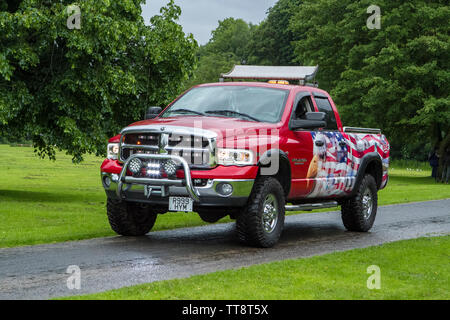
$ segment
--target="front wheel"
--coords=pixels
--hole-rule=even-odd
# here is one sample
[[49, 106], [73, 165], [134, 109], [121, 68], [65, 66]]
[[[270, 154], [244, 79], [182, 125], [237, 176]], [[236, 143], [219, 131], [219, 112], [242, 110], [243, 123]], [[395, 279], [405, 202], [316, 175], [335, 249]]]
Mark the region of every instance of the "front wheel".
[[246, 244], [265, 248], [274, 246], [278, 241], [281, 235], [284, 226], [285, 212], [285, 200], [284, 191], [279, 181], [271, 177], [259, 177], [256, 181], [246, 207], [237, 217], [236, 226], [239, 239]]
[[145, 204], [135, 203], [116, 200], [107, 198], [107, 213], [111, 228], [119, 235], [128, 236], [142, 236], [148, 233], [154, 225], [157, 217], [157, 213], [151, 210], [149, 206]]
[[348, 231], [366, 232], [370, 230], [374, 223], [377, 212], [378, 201], [377, 194], [377, 185], [373, 175], [365, 175], [354, 196], [349, 199], [344, 201], [341, 206], [342, 218], [343, 223]]
[[200, 209], [197, 211], [200, 217], [204, 222], [211, 223], [215, 223], [217, 222], [228, 215], [226, 211], [222, 210], [206, 209]]

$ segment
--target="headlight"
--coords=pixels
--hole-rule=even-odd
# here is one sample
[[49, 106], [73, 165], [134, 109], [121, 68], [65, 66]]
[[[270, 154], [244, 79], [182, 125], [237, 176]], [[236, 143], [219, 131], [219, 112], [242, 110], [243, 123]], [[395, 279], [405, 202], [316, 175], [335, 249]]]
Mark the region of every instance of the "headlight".
[[116, 160], [118, 159], [119, 149], [119, 144], [117, 143], [110, 143], [112, 144], [108, 144], [107, 151], [107, 158], [112, 160]]
[[222, 149], [219, 148], [217, 154], [217, 161], [219, 165], [252, 165], [253, 163], [253, 152], [249, 150]]

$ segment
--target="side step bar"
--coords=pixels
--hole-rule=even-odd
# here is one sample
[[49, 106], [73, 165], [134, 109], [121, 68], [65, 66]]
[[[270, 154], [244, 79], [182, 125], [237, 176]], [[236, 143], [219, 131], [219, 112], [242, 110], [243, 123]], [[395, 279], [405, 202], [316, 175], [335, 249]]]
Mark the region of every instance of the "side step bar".
[[337, 207], [339, 204], [335, 201], [330, 201], [332, 202], [316, 203], [311, 204], [291, 205], [286, 205], [285, 208], [286, 211], [308, 211], [320, 209]]

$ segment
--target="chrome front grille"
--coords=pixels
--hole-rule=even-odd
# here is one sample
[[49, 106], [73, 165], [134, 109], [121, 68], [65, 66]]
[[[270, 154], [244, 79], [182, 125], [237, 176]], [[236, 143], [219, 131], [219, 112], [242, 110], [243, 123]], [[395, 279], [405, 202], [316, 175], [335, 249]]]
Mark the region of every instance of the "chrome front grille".
[[120, 156], [121, 161], [125, 162], [131, 155], [136, 154], [158, 154], [160, 134], [150, 133], [131, 133], [123, 136], [121, 141]]
[[188, 148], [193, 148], [191, 149], [200, 148], [207, 148], [209, 144], [208, 139], [205, 138], [192, 135], [188, 135], [170, 134], [168, 143], [169, 147]]
[[143, 134], [145, 133], [139, 134], [141, 133], [131, 133], [133, 134], [129, 134], [125, 135], [124, 139], [124, 143], [132, 145], [153, 146], [158, 146], [159, 142], [159, 138], [160, 136], [159, 134], [151, 133]]
[[153, 130], [150, 132], [123, 132], [120, 147], [120, 161], [125, 162], [131, 155], [140, 154], [164, 154], [173, 155], [181, 157], [193, 168], [201, 168], [210, 167], [215, 159], [210, 155], [215, 153], [211, 138], [190, 134], [175, 132], [155, 132]]

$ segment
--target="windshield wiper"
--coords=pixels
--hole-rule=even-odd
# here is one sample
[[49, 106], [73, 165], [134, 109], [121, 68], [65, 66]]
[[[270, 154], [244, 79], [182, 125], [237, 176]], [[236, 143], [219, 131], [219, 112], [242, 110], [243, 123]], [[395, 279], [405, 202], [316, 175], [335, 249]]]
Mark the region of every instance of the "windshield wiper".
[[198, 115], [205, 116], [205, 114], [201, 112], [193, 110], [187, 109], [178, 109], [174, 110], [169, 110], [168, 113], [192, 113]]
[[215, 110], [213, 111], [206, 111], [205, 113], [209, 114], [213, 114], [224, 115], [232, 114], [243, 117], [247, 118], [254, 121], [260, 122], [260, 120], [247, 114], [246, 114], [231, 110]]

